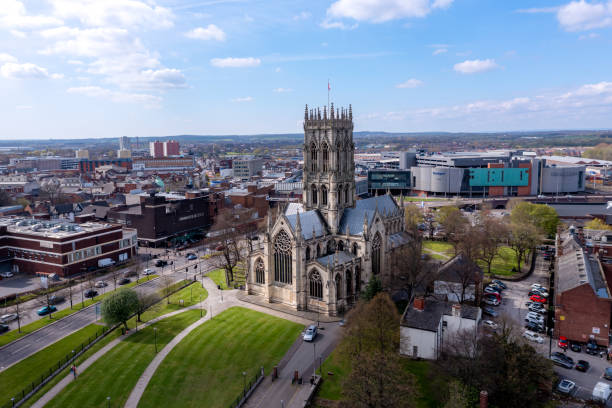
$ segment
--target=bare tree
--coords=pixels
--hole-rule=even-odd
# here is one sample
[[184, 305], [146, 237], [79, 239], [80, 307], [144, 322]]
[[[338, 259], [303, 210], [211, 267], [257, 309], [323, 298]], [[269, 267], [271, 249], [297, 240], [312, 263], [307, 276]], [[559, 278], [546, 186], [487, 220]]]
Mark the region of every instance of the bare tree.
[[541, 240], [538, 228], [534, 225], [527, 223], [511, 223], [510, 227], [509, 242], [511, 249], [516, 253], [517, 267], [517, 272], [520, 272], [522, 261], [526, 261], [529, 252], [533, 250]]
[[161, 299], [159, 295], [155, 292], [147, 293], [141, 290], [137, 291], [138, 299], [137, 318], [138, 322], [141, 322], [141, 316], [145, 311], [149, 310], [159, 303]]
[[63, 196], [63, 190], [61, 185], [58, 180], [53, 179], [43, 183], [40, 188], [40, 194], [43, 199], [48, 199], [52, 206], [60, 203], [64, 201]]
[[490, 274], [492, 262], [499, 253], [500, 248], [504, 242], [507, 242], [508, 238], [508, 228], [505, 222], [491, 215], [487, 212], [482, 212], [480, 219], [480, 227], [481, 233], [479, 237], [480, 247], [480, 252], [478, 258], [487, 265], [487, 273]]
[[449, 206], [445, 206], [440, 209], [437, 218], [438, 223], [443, 227], [446, 238], [453, 246], [455, 255], [458, 253], [458, 247], [461, 242], [461, 238], [468, 221], [457, 207]]

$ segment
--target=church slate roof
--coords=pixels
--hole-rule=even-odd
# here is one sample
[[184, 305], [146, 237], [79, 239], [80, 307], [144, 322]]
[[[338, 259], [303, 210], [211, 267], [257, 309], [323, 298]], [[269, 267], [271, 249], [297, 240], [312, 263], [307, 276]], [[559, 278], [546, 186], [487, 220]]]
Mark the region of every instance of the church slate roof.
[[397, 205], [390, 195], [384, 195], [356, 201], [355, 208], [348, 208], [344, 210], [340, 223], [339, 230], [339, 234], [346, 234], [348, 228], [351, 235], [358, 235], [363, 233], [364, 218], [366, 218], [367, 216], [368, 226], [371, 225], [376, 209], [379, 214], [391, 213], [397, 209]]
[[302, 203], [294, 202], [292, 202], [287, 205], [285, 212], [285, 215], [292, 215], [297, 213], [298, 212], [302, 213], [306, 211], [304, 211], [304, 207]]
[[344, 251], [339, 251], [339, 252], [321, 257], [315, 260], [322, 265], [328, 267], [332, 267], [334, 263], [334, 259], [336, 259], [338, 265], [340, 265], [351, 262], [356, 256], [348, 252]]
[[403, 231], [393, 234], [389, 235], [387, 239], [388, 247], [391, 248], [396, 248], [400, 246], [402, 246], [410, 242], [410, 236], [407, 232]]
[[[325, 223], [317, 210], [310, 210], [299, 214], [302, 231], [302, 235], [305, 240], [313, 238], [313, 226], [314, 228], [315, 237], [324, 236], [327, 230]], [[293, 214], [285, 216], [288, 220], [293, 231], [295, 231], [297, 220], [297, 214]]]
[[[425, 306], [423, 311], [414, 309], [413, 305], [409, 304], [401, 320], [401, 325], [407, 327], [423, 330], [437, 332], [441, 320], [444, 315], [451, 316], [453, 303], [441, 301], [433, 299], [425, 299]], [[461, 307], [461, 318], [465, 319], [476, 320], [478, 316], [478, 308], [464, 304]]]

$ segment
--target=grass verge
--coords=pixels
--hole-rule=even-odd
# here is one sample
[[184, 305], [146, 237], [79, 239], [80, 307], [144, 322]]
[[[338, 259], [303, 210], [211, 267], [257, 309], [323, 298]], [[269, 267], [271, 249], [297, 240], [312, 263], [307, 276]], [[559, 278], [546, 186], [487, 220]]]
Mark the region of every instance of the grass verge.
[[[227, 290], [228, 288], [226, 281], [225, 275], [225, 271], [222, 269], [215, 269], [206, 275], [213, 280], [216, 284], [220, 286], [222, 290]], [[244, 285], [245, 279], [244, 270], [240, 268], [237, 268], [234, 273], [234, 281], [229, 283], [231, 287], [228, 289], [233, 289], [234, 285]]]
[[200, 310], [190, 310], [159, 321], [137, 332], [118, 344], [101, 359], [97, 361], [80, 375], [76, 381], [71, 383], [58, 395], [45, 406], [48, 407], [64, 407], [68, 406], [89, 407], [98, 407], [105, 406], [108, 396], [112, 406], [123, 406], [137, 381], [146, 368], [156, 355], [155, 347], [160, 350], [179, 333], [188, 326], [200, 318]]
[[303, 329], [302, 325], [254, 311], [238, 307], [232, 307], [194, 330], [174, 348], [162, 363], [151, 380], [140, 402], [138, 407], [219, 407], [226, 408], [243, 391], [243, 372], [247, 372], [246, 380], [253, 378], [262, 365], [268, 373], [274, 364], [278, 363]]

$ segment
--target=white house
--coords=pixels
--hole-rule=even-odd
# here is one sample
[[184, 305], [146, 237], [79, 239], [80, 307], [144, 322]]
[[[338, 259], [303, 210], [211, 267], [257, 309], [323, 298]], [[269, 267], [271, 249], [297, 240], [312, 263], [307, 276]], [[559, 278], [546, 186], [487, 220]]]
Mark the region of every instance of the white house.
[[400, 354], [415, 358], [432, 359], [437, 359], [445, 343], [461, 332], [468, 331], [476, 333], [481, 317], [481, 308], [442, 301], [430, 298], [417, 297], [412, 305], [408, 305], [401, 319], [400, 328]]
[[451, 302], [455, 302], [462, 303], [466, 301], [474, 301], [479, 297], [482, 292], [482, 284], [484, 275], [481, 268], [462, 253], [459, 254], [440, 266], [434, 281], [434, 293], [438, 299], [442, 299]]

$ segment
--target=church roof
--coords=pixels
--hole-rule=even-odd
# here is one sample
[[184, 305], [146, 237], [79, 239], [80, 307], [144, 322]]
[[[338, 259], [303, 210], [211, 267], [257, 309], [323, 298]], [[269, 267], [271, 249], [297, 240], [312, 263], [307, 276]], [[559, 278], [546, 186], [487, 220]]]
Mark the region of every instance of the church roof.
[[[313, 229], [316, 238], [325, 235], [326, 231], [326, 227], [324, 222], [317, 210], [311, 210], [309, 211], [299, 213], [300, 221], [302, 232], [302, 237], [306, 240], [313, 238]], [[295, 214], [286, 215], [287, 220], [288, 220], [293, 231], [295, 231], [297, 220], [297, 213]]]
[[393, 234], [389, 235], [387, 239], [389, 249], [390, 248], [396, 248], [404, 245], [410, 242], [410, 236], [407, 232], [403, 231]]
[[376, 209], [379, 214], [383, 215], [397, 210], [397, 205], [390, 195], [384, 195], [361, 200], [357, 200], [356, 203], [355, 208], [348, 208], [344, 210], [340, 223], [339, 230], [339, 234], [346, 234], [348, 228], [351, 235], [357, 235], [363, 233], [364, 218], [367, 218], [368, 226], [371, 225]]
[[304, 211], [304, 207], [302, 203], [294, 202], [292, 202], [287, 205], [285, 212], [285, 215], [292, 215], [297, 213], [298, 212], [303, 213]]
[[328, 267], [332, 267], [334, 264], [334, 259], [336, 259], [337, 264], [340, 265], [351, 262], [356, 256], [348, 252], [344, 251], [339, 251], [339, 252], [327, 255], [316, 259], [321, 265]]

